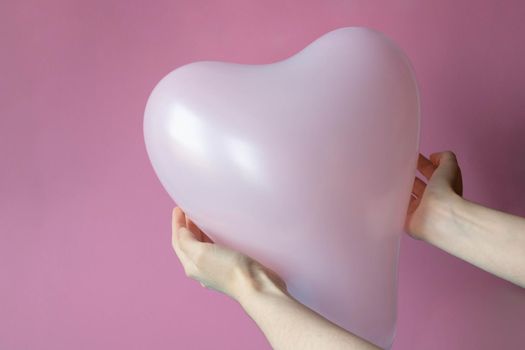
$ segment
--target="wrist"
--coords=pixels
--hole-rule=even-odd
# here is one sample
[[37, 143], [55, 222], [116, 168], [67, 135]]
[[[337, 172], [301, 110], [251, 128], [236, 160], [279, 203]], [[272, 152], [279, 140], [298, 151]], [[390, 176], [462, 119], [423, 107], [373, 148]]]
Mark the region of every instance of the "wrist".
[[457, 223], [458, 214], [462, 211], [465, 204], [465, 200], [461, 196], [451, 190], [450, 192], [443, 193], [438, 196], [432, 196], [425, 207], [421, 209], [428, 211], [422, 216], [425, 218], [421, 224], [420, 232], [418, 232], [419, 238], [431, 244], [435, 244], [441, 239], [449, 233], [453, 231], [454, 227]]
[[237, 274], [237, 289], [234, 297], [243, 307], [251, 301], [260, 297], [265, 296], [287, 297], [289, 296], [283, 281], [274, 273], [265, 268], [257, 262], [251, 262], [248, 265], [238, 269]]

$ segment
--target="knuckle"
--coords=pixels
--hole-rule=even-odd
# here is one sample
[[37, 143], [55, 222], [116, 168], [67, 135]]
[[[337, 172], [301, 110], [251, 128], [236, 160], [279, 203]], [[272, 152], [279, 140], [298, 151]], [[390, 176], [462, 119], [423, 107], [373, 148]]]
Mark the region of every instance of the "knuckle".
[[445, 151], [444, 153], [443, 151], [443, 156], [451, 160], [455, 160], [457, 159], [456, 154], [452, 151]]

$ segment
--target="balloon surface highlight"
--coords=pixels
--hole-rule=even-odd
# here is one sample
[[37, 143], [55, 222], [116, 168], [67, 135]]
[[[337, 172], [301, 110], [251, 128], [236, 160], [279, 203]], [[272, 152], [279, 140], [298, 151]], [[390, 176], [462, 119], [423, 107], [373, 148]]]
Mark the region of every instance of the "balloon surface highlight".
[[278, 273], [286, 282], [290, 293], [298, 300], [338, 325], [384, 348], [391, 346], [395, 330], [397, 297], [397, 271], [399, 244], [416, 169], [419, 144], [419, 95], [415, 76], [407, 57], [393, 42], [377, 31], [360, 27], [348, 27], [334, 30], [324, 35], [293, 56], [278, 62], [264, 65], [252, 65], [207, 61], [190, 63], [171, 72], [156, 85], [147, 103], [144, 121], [144, 133], [147, 152], [158, 178], [171, 197], [201, 229], [215, 241], [245, 253]]

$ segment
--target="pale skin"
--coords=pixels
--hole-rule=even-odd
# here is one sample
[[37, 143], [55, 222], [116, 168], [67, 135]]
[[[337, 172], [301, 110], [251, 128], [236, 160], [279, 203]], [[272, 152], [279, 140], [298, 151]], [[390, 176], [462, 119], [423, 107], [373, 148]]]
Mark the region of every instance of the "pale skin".
[[[374, 345], [334, 324], [300, 303], [288, 293], [285, 282], [275, 273], [253, 259], [241, 253], [215, 243], [187, 217], [181, 209], [177, 207], [173, 210], [172, 223], [172, 245], [185, 270], [187, 276], [196, 280], [203, 286], [223, 293], [237, 301], [260, 328], [273, 348], [277, 350], [302, 349], [324, 349], [328, 350], [345, 349], [380, 349]], [[425, 241], [486, 271], [525, 288], [525, 218], [490, 209], [462, 198], [462, 181], [460, 169], [455, 154], [447, 151], [432, 154], [429, 159], [420, 154], [418, 161], [418, 170], [428, 182], [415, 178], [405, 224], [406, 232], [414, 238]]]

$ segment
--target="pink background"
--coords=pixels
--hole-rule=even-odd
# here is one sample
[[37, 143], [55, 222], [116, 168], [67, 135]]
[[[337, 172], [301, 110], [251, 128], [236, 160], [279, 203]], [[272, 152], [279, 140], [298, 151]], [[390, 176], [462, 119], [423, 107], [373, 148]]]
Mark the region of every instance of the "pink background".
[[[3, 1], [0, 9], [0, 349], [270, 349], [262, 334], [235, 302], [186, 278], [170, 246], [170, 214], [173, 204], [161, 187], [147, 159], [142, 134], [142, 119], [146, 100], [155, 83], [172, 69], [195, 60], [222, 60], [243, 63], [268, 63], [288, 57], [325, 32], [342, 26], [361, 25], [379, 29], [397, 42], [411, 58], [420, 82], [422, 102], [422, 152], [455, 149], [463, 169], [466, 198], [525, 217], [525, 43], [525, 2], [514, 1], [242, 1]], [[477, 269], [426, 244], [404, 237], [401, 247], [398, 332], [393, 349], [517, 349], [525, 342], [525, 291]]]

